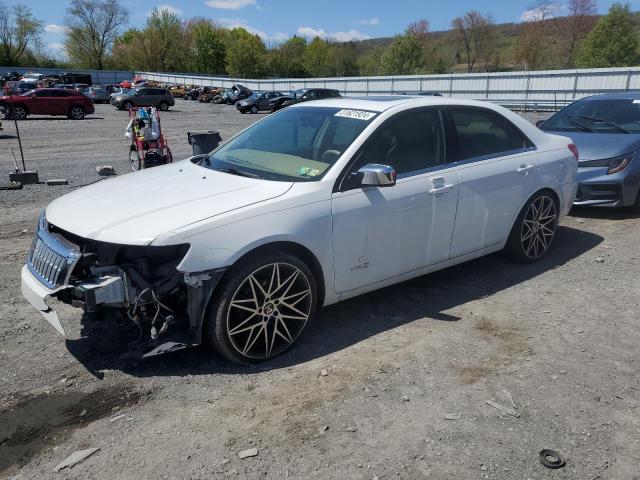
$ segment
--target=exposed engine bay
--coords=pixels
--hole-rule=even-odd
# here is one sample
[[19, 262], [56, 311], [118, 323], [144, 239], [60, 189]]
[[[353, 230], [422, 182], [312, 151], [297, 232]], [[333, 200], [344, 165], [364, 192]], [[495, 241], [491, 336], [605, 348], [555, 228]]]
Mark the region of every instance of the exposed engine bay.
[[[201, 343], [202, 324], [206, 307], [214, 287], [225, 270], [188, 274], [178, 271], [177, 267], [189, 248], [188, 244], [165, 246], [144, 246], [113, 244], [79, 237], [48, 223], [43, 215], [40, 220], [38, 230], [29, 254], [27, 266], [45, 285], [55, 290], [52, 296], [63, 302], [82, 309], [90, 315], [106, 311], [125, 316], [136, 326], [139, 333], [138, 339], [152, 348], [162, 346], [170, 337], [171, 341], [163, 350], [173, 350]], [[56, 253], [59, 245], [63, 245], [67, 252], [58, 259]]]

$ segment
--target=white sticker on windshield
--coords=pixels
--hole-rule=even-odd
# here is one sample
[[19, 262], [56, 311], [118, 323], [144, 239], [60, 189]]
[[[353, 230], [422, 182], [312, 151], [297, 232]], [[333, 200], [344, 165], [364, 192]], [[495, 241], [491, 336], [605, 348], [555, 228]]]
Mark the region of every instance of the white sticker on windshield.
[[634, 101], [633, 99], [633, 104], [640, 104], [640, 99], [635, 99]]
[[335, 116], [341, 117], [352, 118], [367, 121], [377, 115], [373, 112], [362, 111], [358, 110], [341, 110], [333, 115]]

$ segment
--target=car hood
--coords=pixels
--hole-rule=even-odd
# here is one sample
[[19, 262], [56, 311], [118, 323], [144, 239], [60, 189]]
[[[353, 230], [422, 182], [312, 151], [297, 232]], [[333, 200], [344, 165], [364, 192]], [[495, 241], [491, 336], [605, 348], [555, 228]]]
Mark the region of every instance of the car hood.
[[548, 133], [554, 133], [571, 138], [578, 148], [580, 161], [614, 158], [631, 152], [640, 149], [640, 134], [616, 134], [577, 132], [558, 132], [554, 131]]
[[203, 168], [188, 160], [174, 164], [156, 167], [102, 181], [70, 193], [51, 202], [45, 211], [48, 222], [64, 230], [81, 237], [105, 242], [138, 245], [150, 244], [158, 236], [199, 221], [283, 195], [291, 188], [292, 183], [271, 181], [242, 177]]

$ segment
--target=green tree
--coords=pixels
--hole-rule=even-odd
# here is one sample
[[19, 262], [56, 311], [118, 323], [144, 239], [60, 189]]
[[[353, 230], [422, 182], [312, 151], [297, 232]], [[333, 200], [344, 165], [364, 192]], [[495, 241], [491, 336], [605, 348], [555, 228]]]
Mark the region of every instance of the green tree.
[[638, 55], [639, 38], [635, 30], [633, 16], [628, 4], [623, 5], [618, 3], [612, 6], [607, 15], [601, 18], [593, 29], [587, 36], [580, 49], [577, 61], [578, 66], [589, 68], [620, 67], [635, 65]]
[[183, 39], [183, 32], [181, 20], [178, 16], [166, 9], [159, 10], [155, 7], [148, 17], [145, 27], [132, 41], [130, 47], [134, 49], [138, 48], [143, 60], [146, 69], [161, 71], [177, 71], [182, 70], [186, 60]]
[[280, 77], [288, 77], [292, 78], [299, 77], [306, 77], [307, 73], [303, 63], [305, 51], [307, 44], [306, 40], [301, 37], [294, 36], [275, 48], [271, 50], [270, 55], [269, 68], [272, 75]]
[[239, 27], [233, 29], [228, 32], [226, 42], [226, 64], [227, 72], [232, 76], [243, 78], [256, 78], [263, 74], [266, 58], [266, 47], [260, 37], [249, 32], [243, 28]]
[[187, 27], [191, 44], [191, 60], [192, 70], [203, 73], [218, 74], [225, 72], [225, 60], [226, 56], [225, 37], [225, 31], [217, 26], [208, 19], [200, 18], [191, 20]]
[[343, 43], [338, 43], [332, 46], [330, 60], [332, 75], [341, 76], [355, 76], [359, 75], [359, 70], [357, 60], [358, 56], [357, 54], [355, 42], [345, 42]]
[[307, 46], [304, 53], [304, 61], [303, 61], [306, 71], [313, 77], [324, 77], [332, 75], [332, 70], [330, 62], [332, 49], [330, 44], [325, 40], [319, 37], [315, 37]]
[[23, 55], [27, 54], [29, 48], [35, 49], [38, 45], [39, 41], [39, 36], [42, 31], [42, 22], [34, 17], [31, 11], [28, 7], [19, 4], [11, 7], [7, 7], [0, 2], [0, 64], [7, 66], [11, 66], [18, 65]]
[[395, 37], [392, 44], [384, 54], [382, 58], [383, 69], [386, 74], [393, 75], [404, 75], [417, 74], [421, 72], [424, 66], [424, 52], [421, 40], [417, 35], [408, 32], [403, 35], [399, 35]]
[[72, 0], [65, 19], [66, 30], [65, 49], [71, 62], [79, 66], [103, 69], [112, 49], [113, 45], [121, 30], [128, 23], [128, 12], [125, 7], [120, 4], [118, 0]]

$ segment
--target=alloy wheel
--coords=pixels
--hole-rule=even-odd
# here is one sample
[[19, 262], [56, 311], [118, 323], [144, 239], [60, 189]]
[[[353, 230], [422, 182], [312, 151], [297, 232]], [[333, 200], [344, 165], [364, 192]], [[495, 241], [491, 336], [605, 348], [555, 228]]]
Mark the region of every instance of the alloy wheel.
[[541, 257], [549, 248], [554, 237], [557, 223], [557, 216], [556, 205], [553, 199], [545, 195], [541, 195], [534, 200], [530, 205], [524, 217], [521, 232], [521, 241], [523, 250], [526, 256], [531, 259], [536, 259]]
[[130, 167], [132, 171], [136, 171], [141, 169], [141, 160], [139, 154], [136, 150], [130, 150], [129, 155], [129, 161]]
[[232, 297], [227, 310], [227, 335], [232, 346], [240, 355], [256, 360], [271, 358], [287, 349], [297, 338], [303, 330], [312, 312], [313, 294], [309, 280], [300, 268], [287, 263], [273, 263], [261, 267], [246, 277], [240, 284]]
[[70, 113], [71, 118], [75, 120], [80, 120], [84, 118], [84, 111], [82, 108], [78, 107], [73, 107]]
[[17, 120], [21, 120], [25, 119], [27, 115], [26, 111], [23, 107], [19, 106], [18, 106], [11, 108], [11, 113], [13, 118]]

